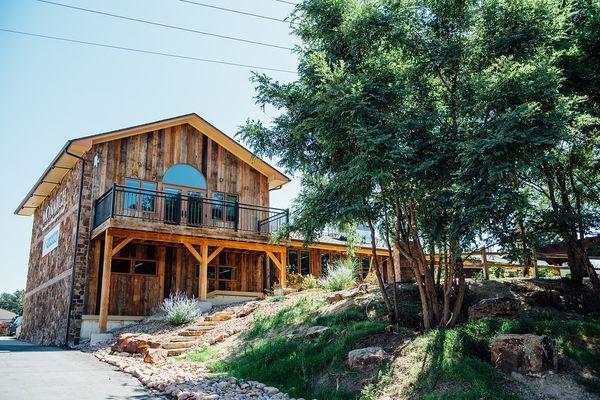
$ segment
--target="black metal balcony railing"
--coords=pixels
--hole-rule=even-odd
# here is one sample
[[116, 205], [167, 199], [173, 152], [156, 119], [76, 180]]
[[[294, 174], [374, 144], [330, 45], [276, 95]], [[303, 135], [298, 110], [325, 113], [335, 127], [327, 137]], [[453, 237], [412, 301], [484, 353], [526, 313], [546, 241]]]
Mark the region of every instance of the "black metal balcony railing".
[[129, 217], [151, 222], [156, 222], [174, 225], [183, 225], [197, 227], [271, 234], [278, 228], [289, 221], [289, 210], [240, 203], [222, 200], [207, 199], [202, 194], [192, 195], [146, 190], [132, 189], [117, 185], [114, 186], [95, 201], [94, 229], [108, 219], [114, 217]]

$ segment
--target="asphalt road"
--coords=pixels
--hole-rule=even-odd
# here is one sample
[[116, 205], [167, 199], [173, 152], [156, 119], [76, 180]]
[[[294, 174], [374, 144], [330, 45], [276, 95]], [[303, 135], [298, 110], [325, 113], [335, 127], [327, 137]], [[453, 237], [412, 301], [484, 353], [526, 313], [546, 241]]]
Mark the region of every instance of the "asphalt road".
[[108, 400], [133, 399], [137, 400], [156, 399], [167, 399], [162, 396], [145, 388], [138, 380], [127, 374], [118, 371], [107, 364], [101, 362], [92, 355], [73, 350], [66, 350], [61, 348], [38, 346], [9, 338], [0, 337], [0, 399], [33, 399], [56, 400], [72, 399], [87, 400]]

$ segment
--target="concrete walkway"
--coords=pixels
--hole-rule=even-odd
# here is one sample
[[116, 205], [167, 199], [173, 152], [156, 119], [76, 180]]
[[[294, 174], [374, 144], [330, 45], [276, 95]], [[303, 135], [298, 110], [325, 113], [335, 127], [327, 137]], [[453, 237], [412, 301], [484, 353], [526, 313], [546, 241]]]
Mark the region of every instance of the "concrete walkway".
[[70, 398], [74, 398], [82, 400], [107, 400], [134, 399], [139, 400], [167, 398], [145, 388], [138, 380], [129, 375], [115, 370], [110, 366], [97, 360], [92, 354], [88, 354], [77, 351], [53, 347], [37, 346], [10, 338], [0, 337], [0, 399], [31, 399], [60, 400]]

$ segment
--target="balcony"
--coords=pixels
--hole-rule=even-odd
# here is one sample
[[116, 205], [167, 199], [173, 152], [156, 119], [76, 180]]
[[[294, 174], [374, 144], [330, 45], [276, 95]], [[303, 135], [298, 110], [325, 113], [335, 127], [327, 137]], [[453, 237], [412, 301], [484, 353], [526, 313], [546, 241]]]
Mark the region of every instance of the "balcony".
[[151, 223], [174, 225], [239, 232], [248, 232], [269, 235], [289, 221], [289, 210], [247, 204], [222, 200], [207, 199], [202, 195], [187, 195], [157, 191], [132, 189], [117, 185], [113, 185], [110, 189], [95, 201], [93, 228], [96, 228], [109, 219], [116, 217], [130, 218]]

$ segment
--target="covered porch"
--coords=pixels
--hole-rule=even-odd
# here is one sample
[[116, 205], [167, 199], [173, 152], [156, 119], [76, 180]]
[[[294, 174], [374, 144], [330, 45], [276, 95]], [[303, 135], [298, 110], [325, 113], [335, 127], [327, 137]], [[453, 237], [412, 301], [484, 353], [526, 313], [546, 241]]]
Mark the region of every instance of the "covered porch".
[[286, 246], [277, 244], [221, 239], [108, 227], [94, 238], [85, 308], [87, 321], [97, 320], [98, 332], [106, 332], [109, 320], [133, 319], [152, 314], [164, 299], [172, 293], [179, 292], [218, 304], [223, 304], [260, 296], [265, 288], [276, 282], [286, 285]]

